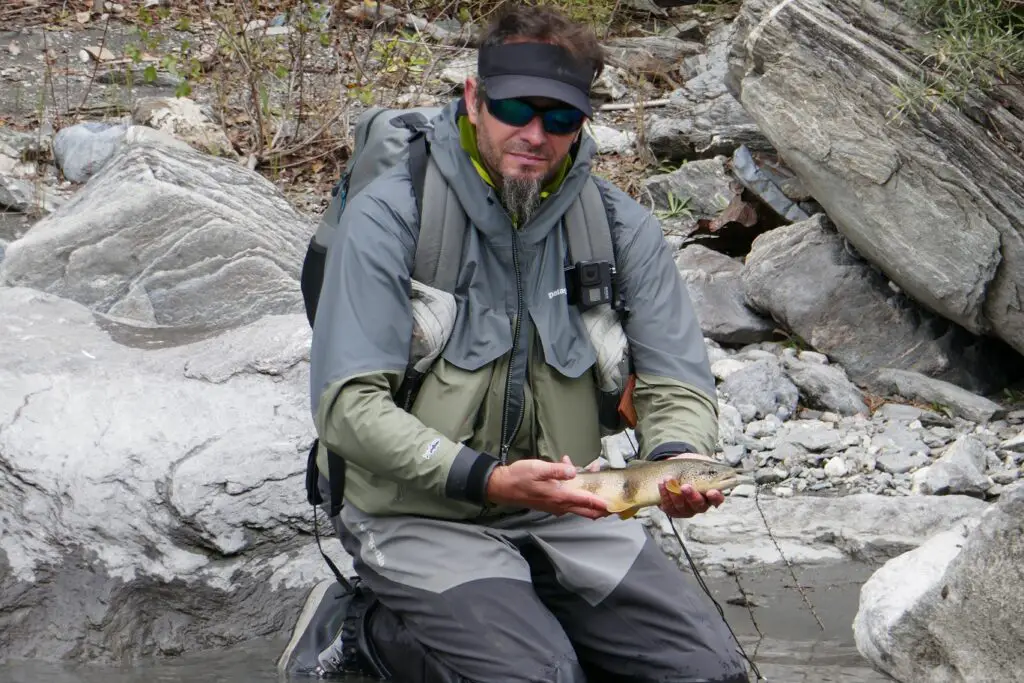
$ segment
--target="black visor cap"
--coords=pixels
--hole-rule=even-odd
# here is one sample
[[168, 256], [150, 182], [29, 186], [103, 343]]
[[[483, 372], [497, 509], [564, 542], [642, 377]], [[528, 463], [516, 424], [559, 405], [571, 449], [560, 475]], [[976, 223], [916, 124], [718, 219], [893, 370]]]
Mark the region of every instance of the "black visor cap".
[[489, 97], [496, 99], [523, 97], [545, 97], [559, 100], [579, 109], [589, 117], [593, 116], [589, 93], [594, 71], [592, 67], [576, 59], [563, 47], [546, 43], [509, 43], [480, 49], [478, 56], [478, 71]]

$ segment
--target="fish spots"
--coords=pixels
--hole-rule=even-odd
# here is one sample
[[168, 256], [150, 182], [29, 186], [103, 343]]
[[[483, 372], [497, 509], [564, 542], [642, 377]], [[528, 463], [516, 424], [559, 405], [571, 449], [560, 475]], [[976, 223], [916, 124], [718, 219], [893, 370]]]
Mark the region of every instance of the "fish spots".
[[642, 483], [638, 477], [626, 476], [622, 478], [622, 498], [626, 501], [634, 501], [640, 491]]

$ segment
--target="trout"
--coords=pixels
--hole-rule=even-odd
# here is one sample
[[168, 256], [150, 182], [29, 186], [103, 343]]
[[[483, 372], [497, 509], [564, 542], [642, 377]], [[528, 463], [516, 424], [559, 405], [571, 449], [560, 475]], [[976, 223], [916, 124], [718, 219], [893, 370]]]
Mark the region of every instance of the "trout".
[[744, 481], [737, 470], [725, 464], [701, 458], [693, 457], [671, 459], [654, 462], [646, 461], [633, 461], [624, 468], [608, 468], [596, 471], [579, 471], [573, 479], [562, 481], [564, 487], [583, 490], [597, 495], [606, 502], [608, 511], [618, 514], [621, 519], [630, 519], [642, 508], [660, 504], [659, 481], [666, 480], [666, 489], [676, 494], [680, 493], [683, 485], [689, 484], [697, 491], [703, 494], [711, 490], [726, 491]]

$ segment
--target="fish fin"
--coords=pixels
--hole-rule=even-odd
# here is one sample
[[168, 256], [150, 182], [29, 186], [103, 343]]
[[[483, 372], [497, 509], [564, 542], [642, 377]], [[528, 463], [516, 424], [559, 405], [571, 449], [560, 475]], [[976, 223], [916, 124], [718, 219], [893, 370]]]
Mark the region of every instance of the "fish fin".
[[614, 513], [621, 513], [630, 509], [628, 505], [624, 503], [614, 503], [606, 505], [606, 508], [609, 512]]
[[636, 507], [632, 507], [624, 510], [618, 513], [618, 515], [622, 520], [626, 520], [630, 519], [636, 515], [639, 510], [640, 509]]
[[677, 495], [681, 493], [681, 487], [677, 479], [671, 479], [665, 483], [667, 490]]

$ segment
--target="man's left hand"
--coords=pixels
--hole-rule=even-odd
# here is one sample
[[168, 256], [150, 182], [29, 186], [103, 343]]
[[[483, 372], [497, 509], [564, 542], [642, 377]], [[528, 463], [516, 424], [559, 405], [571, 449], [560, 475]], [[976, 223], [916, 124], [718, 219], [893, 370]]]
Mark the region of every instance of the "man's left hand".
[[[719, 490], [709, 490], [706, 494], [702, 494], [687, 484], [682, 486], [680, 494], [674, 494], [666, 488], [664, 480], [658, 484], [661, 496], [660, 508], [668, 517], [689, 518], [705, 512], [713, 506], [717, 508], [724, 502], [725, 498]], [[694, 454], [676, 455], [669, 459], [688, 458], [699, 458], [704, 457]]]

